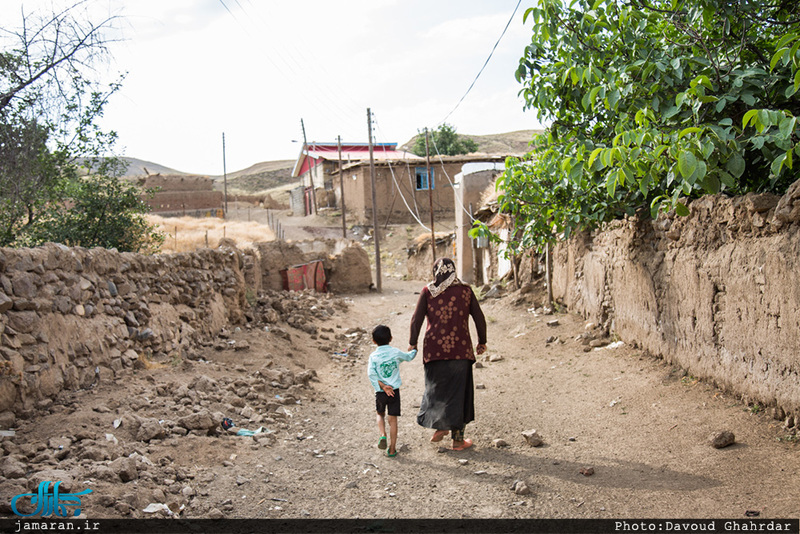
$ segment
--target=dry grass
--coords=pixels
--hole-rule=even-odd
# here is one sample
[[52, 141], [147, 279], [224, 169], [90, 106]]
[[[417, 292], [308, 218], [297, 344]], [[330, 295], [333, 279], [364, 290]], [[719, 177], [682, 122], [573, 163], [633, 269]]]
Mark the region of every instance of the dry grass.
[[216, 248], [222, 238], [228, 238], [233, 240], [239, 248], [246, 248], [256, 242], [270, 241], [275, 239], [274, 232], [266, 225], [250, 221], [234, 221], [210, 217], [206, 218], [178, 217], [163, 218], [156, 215], [150, 214], [146, 216], [150, 223], [158, 226], [166, 237], [161, 252], [165, 253], [193, 251], [205, 247]]

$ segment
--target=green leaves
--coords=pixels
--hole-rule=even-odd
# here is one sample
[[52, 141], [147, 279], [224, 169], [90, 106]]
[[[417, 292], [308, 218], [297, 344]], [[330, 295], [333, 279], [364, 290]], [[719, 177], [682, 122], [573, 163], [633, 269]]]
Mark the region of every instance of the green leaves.
[[476, 151], [478, 147], [477, 143], [470, 138], [459, 136], [453, 126], [443, 123], [439, 128], [430, 132], [427, 141], [427, 148], [425, 134], [417, 136], [413, 147], [411, 151], [416, 155], [424, 157], [427, 152], [432, 155], [456, 155], [465, 154]]
[[800, 26], [788, 7], [751, 2], [720, 3], [715, 0], [658, 0], [630, 5], [619, 0], [540, 0], [524, 17], [531, 26], [532, 40], [519, 64], [526, 106], [537, 110], [539, 118], [552, 121], [546, 134], [536, 139], [531, 152], [524, 160], [509, 161], [502, 183], [506, 208], [515, 215], [520, 232], [528, 242], [541, 242], [642, 210], [656, 217], [661, 210], [674, 209], [679, 216], [689, 214], [688, 202], [704, 194], [768, 191], [781, 192], [800, 175], [794, 161], [800, 157], [800, 130], [796, 116], [800, 113]]
[[687, 151], [683, 151], [679, 154], [678, 161], [678, 168], [682, 176], [685, 178], [691, 177], [696, 171], [698, 167], [698, 163], [696, 158], [692, 152]]

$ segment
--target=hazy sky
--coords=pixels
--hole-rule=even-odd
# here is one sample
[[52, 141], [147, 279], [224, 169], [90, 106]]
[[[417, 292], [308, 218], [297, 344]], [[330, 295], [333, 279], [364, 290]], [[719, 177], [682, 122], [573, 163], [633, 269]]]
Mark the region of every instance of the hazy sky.
[[[423, 127], [435, 128], [444, 120], [462, 133], [482, 135], [539, 127], [534, 111], [524, 111], [514, 72], [531, 33], [521, 21], [532, 0], [521, 2], [507, 31], [473, 89], [453, 112], [487, 59], [520, 0], [295, 0], [90, 0], [94, 13], [122, 16], [116, 23], [125, 39], [111, 46], [114, 60], [108, 73], [127, 72], [122, 90], [111, 98], [102, 125], [118, 132], [122, 154], [187, 172], [216, 175], [223, 173], [222, 136], [225, 132], [227, 171], [232, 172], [262, 161], [296, 158], [301, 148], [303, 118], [308, 141], [334, 141], [339, 134], [344, 142], [367, 142], [367, 107], [374, 112], [375, 141], [405, 143]], [[0, 27], [14, 27], [20, 20], [18, 2], [3, 0]], [[65, 4], [59, 0], [24, 0], [25, 12]]]

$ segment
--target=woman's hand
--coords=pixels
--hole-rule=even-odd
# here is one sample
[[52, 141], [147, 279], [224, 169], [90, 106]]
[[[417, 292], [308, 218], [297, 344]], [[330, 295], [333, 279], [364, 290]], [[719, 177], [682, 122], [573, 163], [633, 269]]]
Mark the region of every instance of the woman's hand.
[[410, 352], [412, 350], [417, 350], [417, 345], [409, 345], [407, 352]]
[[476, 351], [477, 355], [482, 355], [486, 350], [486, 345], [484, 344], [478, 344], [476, 347]]

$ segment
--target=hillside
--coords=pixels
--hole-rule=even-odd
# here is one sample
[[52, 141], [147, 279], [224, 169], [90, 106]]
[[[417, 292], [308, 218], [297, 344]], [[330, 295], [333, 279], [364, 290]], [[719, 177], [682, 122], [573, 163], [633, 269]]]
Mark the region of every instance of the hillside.
[[[245, 169], [232, 172], [227, 174], [228, 190], [243, 194], [252, 194], [281, 187], [293, 182], [291, 176], [294, 160], [279, 160], [257, 163]], [[130, 157], [120, 158], [128, 163], [128, 167], [124, 177], [129, 178], [138, 177], [155, 174], [183, 175], [188, 173], [183, 172], [155, 163]], [[214, 180], [216, 189], [221, 190], [223, 186], [223, 175], [217, 176], [208, 176]]]
[[[247, 168], [227, 173], [227, 191], [242, 194], [255, 194], [278, 188], [284, 189], [295, 182], [291, 176], [295, 160], [279, 160], [256, 163]], [[480, 135], [458, 134], [474, 141], [479, 145], [479, 153], [498, 155], [522, 155], [528, 151], [528, 145], [534, 134], [542, 132], [538, 130], [521, 130], [507, 133]], [[187, 174], [152, 162], [126, 157], [129, 164], [125, 177], [142, 176], [148, 174]], [[223, 189], [223, 175], [209, 175], [215, 181], [215, 189], [219, 190]], [[413, 146], [416, 136], [400, 146]]]
[[[528, 145], [534, 135], [543, 131], [530, 129], [497, 134], [480, 135], [458, 134], [460, 137], [472, 140], [478, 144], [479, 148], [477, 152], [480, 153], [496, 155], [521, 155], [527, 153], [529, 149]], [[418, 136], [415, 136], [401, 146], [409, 147], [413, 147]]]
[[128, 166], [124, 177], [136, 177], [145, 176], [151, 174], [186, 174], [186, 173], [155, 163], [130, 157], [121, 157], [122, 160], [128, 162]]
[[[281, 160], [258, 163], [245, 169], [227, 174], [227, 184], [229, 192], [233, 190], [245, 194], [253, 194], [282, 187], [294, 182], [292, 175], [295, 160]], [[223, 186], [223, 176], [211, 176], [215, 183], [215, 189], [221, 190]]]

